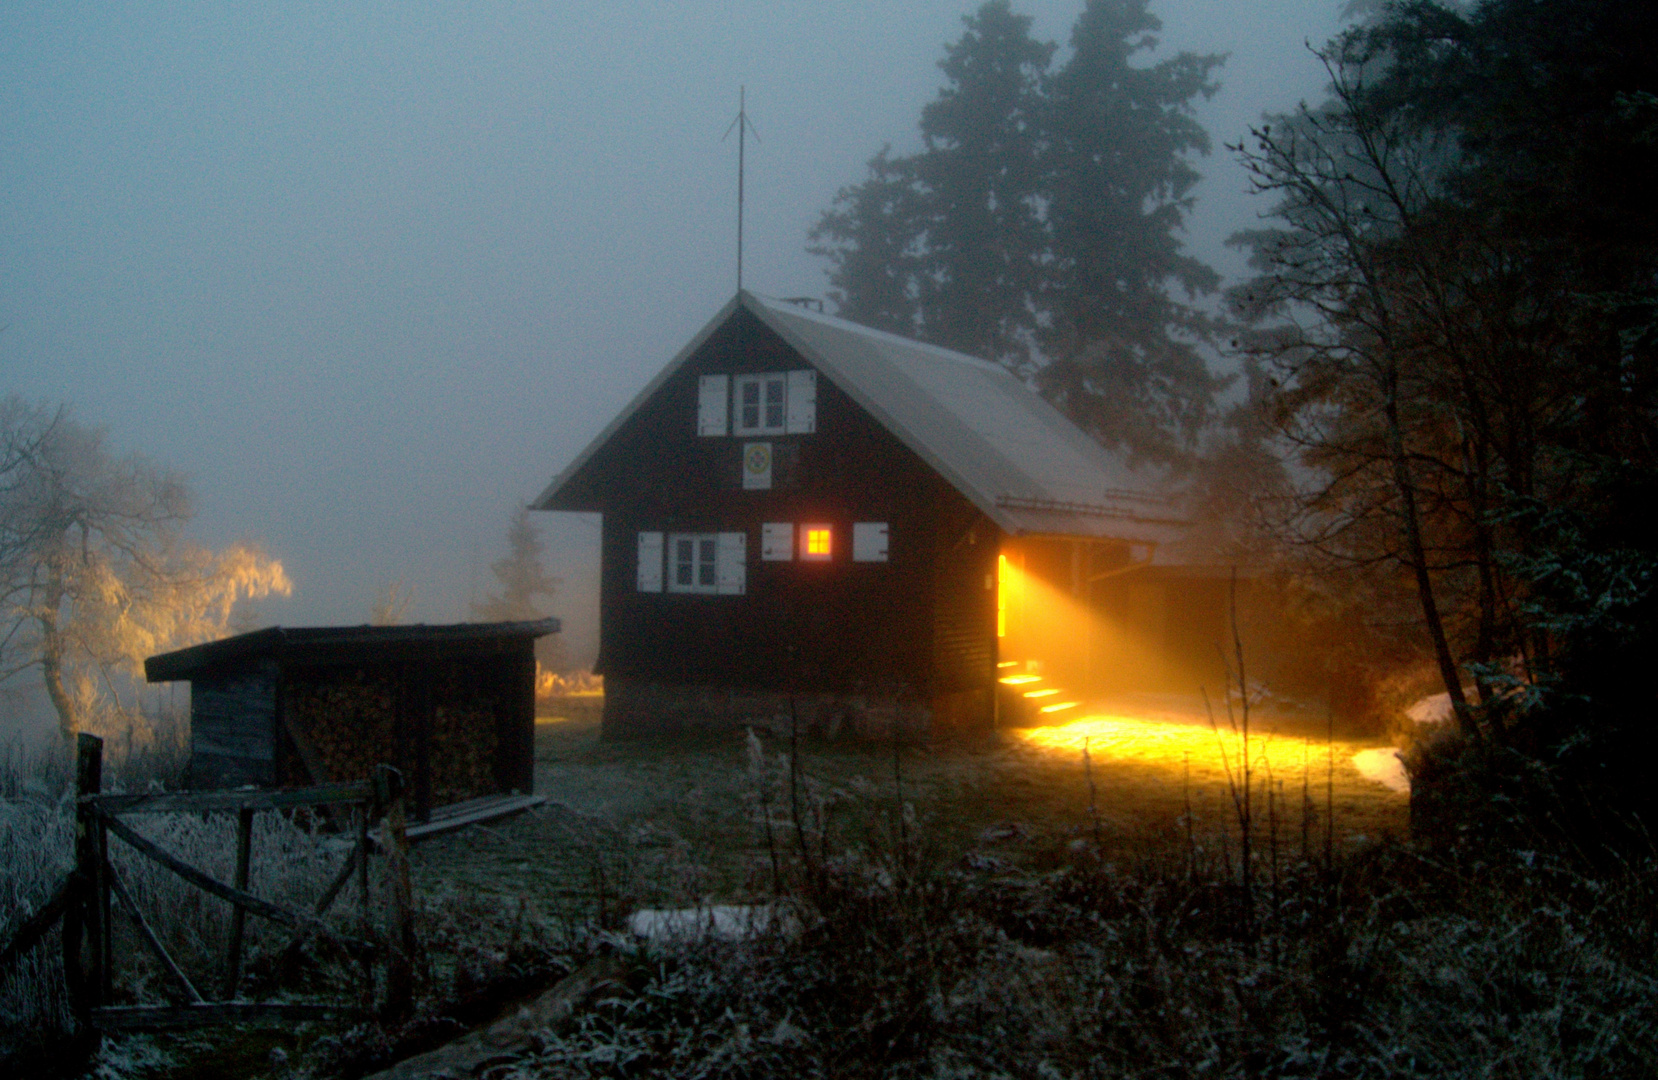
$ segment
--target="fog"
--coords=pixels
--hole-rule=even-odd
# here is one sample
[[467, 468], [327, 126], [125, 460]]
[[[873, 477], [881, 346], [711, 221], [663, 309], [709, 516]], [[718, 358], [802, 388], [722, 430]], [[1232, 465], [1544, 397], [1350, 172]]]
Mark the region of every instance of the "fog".
[[[806, 253], [806, 229], [883, 143], [913, 150], [918, 113], [942, 83], [936, 63], [974, 1], [887, 3], [563, 3], [172, 6], [8, 3], [0, 18], [0, 392], [71, 403], [80, 422], [108, 426], [114, 444], [182, 470], [198, 499], [193, 536], [210, 545], [255, 538], [287, 565], [294, 597], [260, 606], [260, 621], [296, 624], [365, 622], [374, 599], [395, 581], [413, 587], [415, 621], [459, 620], [489, 587], [511, 512], [536, 494], [730, 296], [735, 286], [736, 144], [723, 139], [743, 85], [760, 141], [748, 144], [745, 285], [771, 295], [822, 295], [824, 263]], [[1185, 49], [1230, 53], [1219, 94], [1199, 114], [1215, 143], [1190, 229], [1190, 249], [1233, 279], [1243, 267], [1222, 240], [1260, 212], [1223, 143], [1239, 141], [1258, 116], [1319, 95], [1323, 72], [1306, 48], [1335, 32], [1341, 0], [1153, 0], [1166, 28], [1154, 59]], [[596, 519], [540, 514], [572, 658], [589, 661], [596, 646]], [[1081, 3], [1025, 1], [1039, 38], [1064, 42]]]

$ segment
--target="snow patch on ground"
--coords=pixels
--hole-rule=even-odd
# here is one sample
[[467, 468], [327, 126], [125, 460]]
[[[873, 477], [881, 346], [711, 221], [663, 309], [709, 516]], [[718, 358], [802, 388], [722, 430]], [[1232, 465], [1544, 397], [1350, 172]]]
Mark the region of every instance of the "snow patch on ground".
[[1410, 720], [1419, 725], [1441, 724], [1449, 721], [1454, 715], [1448, 691], [1420, 698], [1405, 710], [1405, 714]]
[[1396, 749], [1391, 747], [1365, 749], [1354, 754], [1351, 759], [1355, 768], [1364, 778], [1381, 784], [1395, 792], [1406, 793], [1410, 792], [1410, 780]]
[[629, 919], [629, 929], [635, 936], [654, 943], [708, 939], [741, 940], [771, 932], [790, 932], [798, 925], [792, 914], [773, 905], [708, 905], [691, 908], [671, 909], [639, 909]]

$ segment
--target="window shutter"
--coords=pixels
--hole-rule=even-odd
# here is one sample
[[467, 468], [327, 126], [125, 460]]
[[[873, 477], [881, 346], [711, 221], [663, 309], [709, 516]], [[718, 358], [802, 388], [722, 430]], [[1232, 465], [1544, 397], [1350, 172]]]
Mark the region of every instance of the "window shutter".
[[662, 592], [663, 582], [664, 535], [660, 532], [639, 532], [638, 537], [638, 554], [637, 587], [639, 592], [654, 593]]
[[888, 523], [860, 522], [853, 525], [853, 561], [858, 562], [888, 562]]
[[703, 436], [723, 436], [727, 434], [729, 401], [728, 385], [729, 377], [725, 375], [702, 375], [699, 380], [698, 403], [698, 435]]
[[813, 369], [787, 372], [787, 411], [786, 434], [807, 434], [815, 432], [816, 380], [817, 374]]
[[724, 595], [740, 595], [746, 592], [746, 532], [719, 533], [716, 560], [717, 593]]
[[793, 561], [794, 529], [793, 523], [763, 523], [762, 528], [762, 546], [761, 557], [762, 561]]

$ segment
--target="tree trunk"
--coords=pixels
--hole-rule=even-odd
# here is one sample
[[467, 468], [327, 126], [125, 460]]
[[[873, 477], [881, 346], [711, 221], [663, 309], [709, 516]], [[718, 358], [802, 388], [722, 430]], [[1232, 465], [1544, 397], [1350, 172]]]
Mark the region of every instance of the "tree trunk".
[[1397, 392], [1397, 374], [1390, 366], [1387, 372], [1384, 412], [1388, 428], [1388, 440], [1394, 480], [1399, 492], [1403, 511], [1408, 555], [1414, 575], [1421, 607], [1438, 666], [1460, 730], [1467, 738], [1478, 739], [1479, 733], [1463, 691], [1460, 671], [1451, 652], [1437, 605], [1422, 538], [1413, 482], [1411, 478], [1399, 418]]
[[59, 611], [64, 595], [62, 580], [56, 570], [52, 570], [44, 590], [43, 602], [37, 615], [41, 636], [41, 662], [43, 679], [48, 696], [58, 715], [61, 733], [66, 746], [73, 747], [80, 724], [80, 719], [64, 682], [64, 644], [58, 621]]

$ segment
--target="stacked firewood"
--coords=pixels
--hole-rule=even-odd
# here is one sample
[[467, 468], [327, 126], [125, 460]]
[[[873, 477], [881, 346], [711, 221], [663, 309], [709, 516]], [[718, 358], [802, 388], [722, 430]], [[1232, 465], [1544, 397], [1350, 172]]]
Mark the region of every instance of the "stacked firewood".
[[406, 769], [413, 763], [404, 761], [396, 731], [397, 683], [388, 675], [361, 669], [343, 674], [336, 669], [319, 678], [291, 677], [285, 687], [284, 710], [297, 735], [305, 740], [315, 763], [323, 773], [316, 781], [350, 781], [364, 778], [377, 763], [387, 763]]

